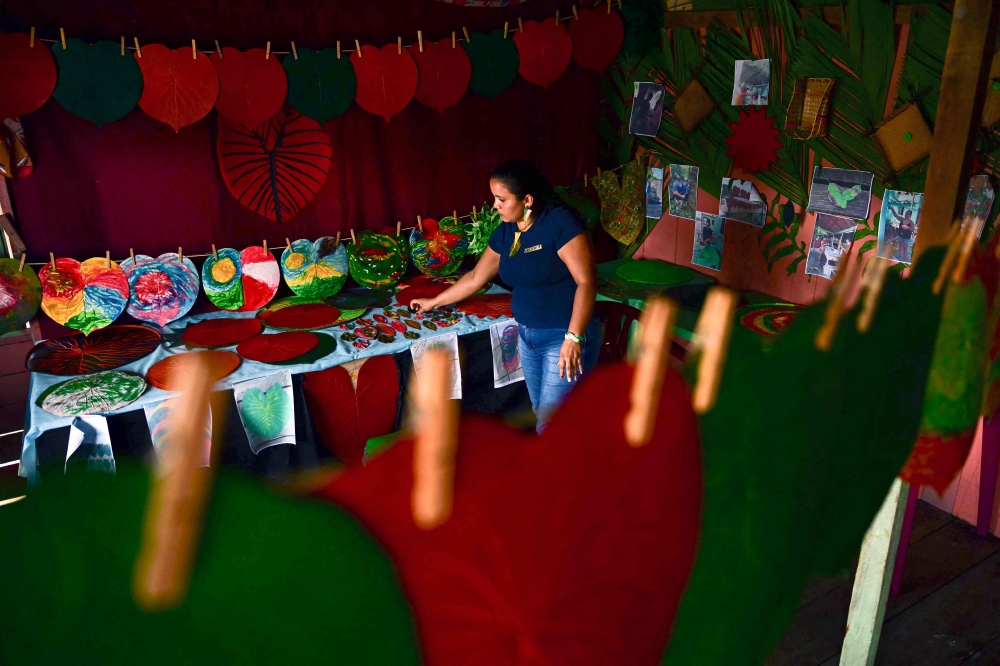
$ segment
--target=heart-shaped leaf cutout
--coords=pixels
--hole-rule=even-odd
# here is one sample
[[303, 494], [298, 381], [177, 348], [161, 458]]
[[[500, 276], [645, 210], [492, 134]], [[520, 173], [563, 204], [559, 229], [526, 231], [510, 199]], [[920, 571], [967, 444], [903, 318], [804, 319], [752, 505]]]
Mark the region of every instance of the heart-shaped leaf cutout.
[[346, 246], [339, 244], [335, 238], [327, 236], [318, 239], [314, 242], [307, 240], [297, 240], [292, 242], [290, 247], [284, 250], [281, 257], [281, 269], [286, 283], [296, 295], [312, 299], [321, 299], [330, 297], [340, 291], [347, 279], [349, 268]]
[[193, 262], [187, 257], [180, 259], [176, 253], [166, 253], [154, 258], [144, 255], [135, 255], [136, 264], [129, 257], [120, 264], [129, 282], [130, 294], [126, 311], [137, 320], [155, 323], [160, 327], [187, 314], [197, 298], [200, 285], [199, 275]]
[[110, 325], [124, 310], [129, 297], [129, 288], [127, 278], [119, 265], [104, 258], [91, 258], [82, 263], [70, 258], [58, 258], [54, 269], [50, 261], [44, 265], [39, 274], [42, 290], [42, 310], [55, 322], [88, 334], [92, 331]]
[[193, 57], [191, 49], [185, 47], [172, 51], [164, 45], [153, 44], [142, 47], [142, 57], [135, 56], [143, 77], [143, 91], [138, 104], [148, 115], [169, 125], [176, 131], [205, 117], [213, 109], [219, 94], [219, 79], [208, 57], [200, 53]]
[[389, 44], [380, 49], [369, 45], [362, 46], [360, 51], [354, 51], [350, 56], [357, 75], [357, 86], [356, 100], [360, 106], [371, 113], [382, 116], [386, 121], [405, 108], [416, 92], [418, 81], [417, 67], [407, 48], [399, 52], [396, 44]]
[[261, 246], [251, 246], [240, 252], [227, 247], [207, 257], [202, 267], [202, 279], [206, 295], [213, 304], [222, 309], [233, 311], [253, 311], [262, 308], [274, 297], [280, 282], [280, 271], [274, 257]]
[[572, 57], [573, 47], [572, 39], [564, 26], [552, 18], [539, 23], [534, 21], [524, 21], [523, 31], [515, 32], [514, 39], [519, 55], [519, 72], [525, 79], [546, 89], [563, 74]]
[[470, 35], [470, 40], [463, 45], [471, 61], [472, 71], [469, 87], [472, 91], [494, 99], [509, 87], [516, 77], [519, 67], [519, 59], [518, 48], [511, 39], [505, 39], [503, 30], [499, 29], [486, 34], [475, 32]]
[[416, 64], [419, 75], [419, 81], [415, 96], [419, 102], [442, 113], [460, 100], [468, 89], [472, 74], [472, 65], [466, 50], [454, 44], [449, 38], [436, 42], [425, 42], [423, 51], [411, 49], [411, 54]]
[[221, 56], [218, 51], [209, 56], [219, 78], [220, 88], [215, 107], [222, 116], [247, 128], [255, 127], [265, 122], [281, 110], [285, 100], [288, 87], [284, 69], [276, 56], [268, 58], [265, 49], [256, 48], [243, 52], [231, 47], [224, 47]]
[[0, 118], [15, 118], [33, 112], [42, 106], [52, 94], [57, 82], [56, 67], [51, 52], [39, 41], [31, 48], [29, 36], [23, 33], [0, 34], [0, 92]]
[[303, 47], [297, 49], [298, 58], [285, 56], [283, 64], [288, 82], [287, 101], [300, 113], [322, 124], [344, 113], [354, 100], [357, 88], [357, 81], [354, 68], [349, 58], [337, 56], [336, 50], [328, 48], [318, 51]]
[[292, 400], [281, 385], [276, 383], [265, 392], [257, 388], [248, 389], [244, 395], [241, 406], [241, 414], [245, 427], [255, 434], [268, 439], [273, 439], [279, 435], [293, 414]]
[[132, 55], [122, 55], [119, 42], [101, 41], [91, 45], [79, 39], [68, 38], [64, 50], [60, 43], [53, 44], [51, 50], [58, 67], [58, 82], [53, 95], [62, 106], [75, 115], [95, 123], [99, 127], [123, 117], [135, 108], [141, 96], [143, 88], [142, 74]]
[[590, 70], [601, 72], [614, 61], [620, 51], [624, 38], [624, 25], [617, 11], [602, 6], [594, 9], [579, 9], [579, 18], [569, 22], [568, 29], [573, 43], [573, 58], [583, 67]]

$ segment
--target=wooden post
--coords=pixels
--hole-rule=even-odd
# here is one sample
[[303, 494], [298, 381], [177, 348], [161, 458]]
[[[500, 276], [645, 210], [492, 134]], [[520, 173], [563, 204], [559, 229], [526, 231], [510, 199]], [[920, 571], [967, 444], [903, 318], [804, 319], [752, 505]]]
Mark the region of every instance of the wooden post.
[[914, 248], [914, 262], [927, 248], [946, 245], [950, 228], [954, 220], [961, 217], [970, 179], [970, 158], [979, 128], [988, 77], [994, 50], [1000, 6], [992, 0], [959, 0], [955, 4], [940, 91], [934, 130], [934, 138], [928, 169], [920, 226]]

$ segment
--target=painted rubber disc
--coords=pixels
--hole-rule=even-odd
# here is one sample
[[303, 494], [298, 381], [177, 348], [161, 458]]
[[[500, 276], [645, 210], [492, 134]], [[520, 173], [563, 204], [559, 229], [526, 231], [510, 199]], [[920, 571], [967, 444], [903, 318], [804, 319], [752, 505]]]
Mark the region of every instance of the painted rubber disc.
[[56, 416], [63, 417], [105, 413], [125, 407], [139, 398], [146, 389], [146, 382], [140, 375], [119, 371], [107, 371], [75, 378], [55, 385], [46, 390], [38, 399], [37, 404], [45, 411]]
[[411, 257], [413, 265], [422, 273], [434, 276], [445, 276], [451, 274], [460, 266], [468, 251], [468, 241], [464, 227], [461, 223], [449, 217], [440, 221], [426, 220], [422, 222], [423, 230], [417, 228], [413, 229], [410, 236]]
[[330, 299], [326, 299], [326, 303], [338, 308], [342, 311], [359, 309], [384, 308], [392, 302], [392, 294], [387, 291], [363, 288], [354, 288], [342, 291]]
[[29, 371], [65, 376], [82, 375], [115, 369], [139, 360], [156, 350], [161, 341], [161, 334], [150, 327], [135, 325], [118, 325], [96, 330], [88, 336], [81, 333], [70, 334], [46, 340], [35, 345], [28, 353], [25, 364]]
[[27, 323], [38, 311], [41, 301], [41, 284], [34, 270], [26, 264], [20, 271], [20, 259], [0, 259], [0, 335], [24, 329]]
[[286, 248], [281, 257], [281, 270], [287, 285], [298, 296], [316, 299], [326, 298], [334, 295], [343, 287], [348, 275], [349, 268], [346, 246], [337, 244], [336, 239], [328, 236], [319, 238], [314, 242], [307, 240], [296, 240], [291, 243], [291, 248]]
[[214, 383], [229, 375], [239, 367], [241, 360], [237, 354], [227, 351], [208, 350], [208, 351], [191, 352], [169, 356], [157, 362], [147, 371], [146, 380], [151, 386], [167, 391], [176, 391], [181, 390], [181, 374], [184, 370], [185, 363], [193, 355], [203, 361], [208, 369], [210, 382]]
[[789, 325], [801, 310], [801, 307], [792, 304], [776, 303], [746, 306], [737, 310], [737, 315], [742, 326], [756, 333], [766, 336], [776, 336]]
[[395, 236], [364, 231], [357, 235], [357, 242], [348, 248], [350, 274], [359, 285], [373, 289], [390, 290], [405, 272], [407, 265], [401, 243]]
[[222, 318], [206, 320], [189, 325], [182, 334], [182, 340], [188, 347], [199, 347], [216, 348], [232, 346], [260, 333], [263, 327], [261, 321], [255, 318], [226, 319]]
[[[269, 328], [286, 331], [298, 331], [315, 330], [327, 328], [351, 321], [365, 314], [365, 309], [343, 310], [330, 305], [323, 301], [294, 296], [275, 300], [267, 307], [258, 312], [257, 317]], [[286, 309], [299, 308], [303, 306], [310, 306], [307, 310], [294, 311], [306, 315], [311, 319], [315, 317], [311, 322], [297, 317], [298, 321], [289, 321], [288, 313], [284, 313], [275, 320], [276, 314]], [[332, 322], [326, 323], [332, 314], [331, 310], [315, 308], [321, 306], [338, 311], [338, 315]]]
[[136, 255], [134, 265], [131, 258], [123, 260], [121, 266], [128, 280], [130, 291], [127, 312], [136, 319], [162, 326], [187, 314], [195, 303], [200, 285], [199, 274], [193, 262], [186, 257], [179, 260], [177, 253], [166, 253], [154, 258], [144, 255]]
[[221, 309], [231, 311], [253, 311], [264, 307], [274, 296], [279, 285], [281, 273], [277, 262], [272, 255], [261, 246], [251, 246], [240, 252], [230, 248], [225, 248], [217, 251], [218, 259], [213, 255], [208, 257], [202, 267], [202, 280], [205, 292], [210, 301]]
[[314, 363], [337, 350], [337, 339], [333, 336], [327, 333], [315, 332], [314, 334], [318, 339], [318, 345], [310, 351], [302, 355], [286, 361], [275, 362], [272, 364], [281, 366], [307, 364]]
[[129, 297], [129, 287], [127, 278], [118, 264], [112, 261], [109, 268], [106, 258], [91, 258], [81, 263], [71, 258], [58, 258], [54, 270], [51, 262], [44, 265], [39, 274], [42, 290], [41, 309], [56, 323], [79, 330], [86, 334], [109, 325], [124, 311]]
[[294, 359], [314, 349], [319, 344], [319, 339], [316, 334], [309, 332], [281, 332], [283, 333], [257, 335], [242, 342], [237, 346], [237, 353], [245, 359], [265, 363], [272, 363]]

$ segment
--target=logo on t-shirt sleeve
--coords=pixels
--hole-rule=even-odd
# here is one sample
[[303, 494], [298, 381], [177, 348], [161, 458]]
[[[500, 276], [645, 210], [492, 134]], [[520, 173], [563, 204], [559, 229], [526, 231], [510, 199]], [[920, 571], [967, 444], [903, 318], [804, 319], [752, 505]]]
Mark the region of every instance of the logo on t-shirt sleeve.
[[542, 249], [542, 246], [543, 245], [539, 244], [531, 247], [529, 247], [523, 250], [524, 253], [528, 253], [536, 251]]

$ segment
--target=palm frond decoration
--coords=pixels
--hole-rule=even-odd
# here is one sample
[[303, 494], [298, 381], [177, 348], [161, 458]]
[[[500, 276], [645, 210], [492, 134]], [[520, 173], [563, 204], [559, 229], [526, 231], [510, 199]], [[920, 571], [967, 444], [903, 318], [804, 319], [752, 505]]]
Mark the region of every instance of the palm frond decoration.
[[792, 257], [785, 269], [788, 275], [793, 275], [802, 261], [808, 257], [805, 241], [797, 241], [797, 235], [801, 228], [803, 216], [801, 212], [787, 212], [790, 199], [783, 206], [780, 202], [780, 196], [775, 196], [770, 204], [764, 226], [758, 234], [758, 240], [762, 246], [762, 250], [769, 273], [778, 261], [786, 257]]

